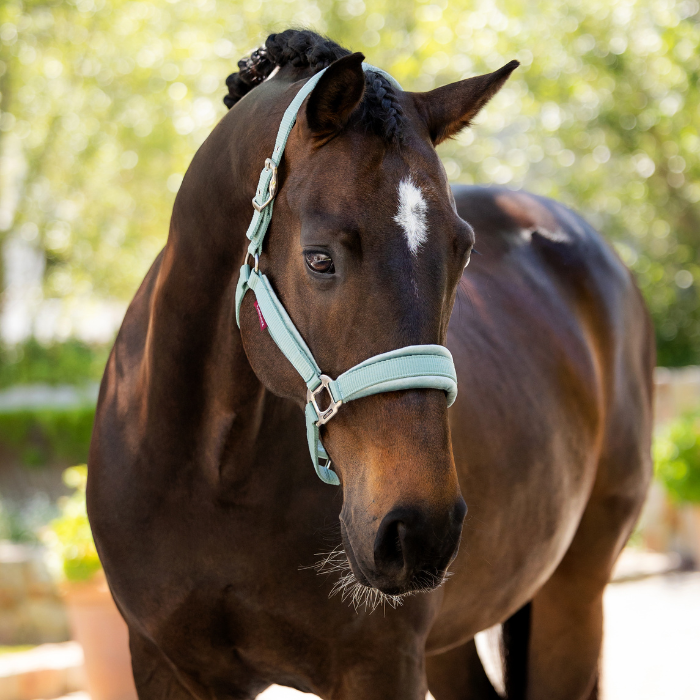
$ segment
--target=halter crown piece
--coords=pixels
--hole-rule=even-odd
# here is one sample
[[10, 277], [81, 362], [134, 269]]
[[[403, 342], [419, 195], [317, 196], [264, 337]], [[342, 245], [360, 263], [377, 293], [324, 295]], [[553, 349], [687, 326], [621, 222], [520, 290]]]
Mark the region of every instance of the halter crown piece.
[[[259, 272], [258, 263], [265, 235], [271, 220], [277, 187], [277, 169], [281, 161], [287, 141], [302, 103], [311, 92], [326, 69], [322, 69], [308, 80], [292, 101], [282, 118], [272, 156], [266, 160], [252, 204], [255, 210], [246, 235], [250, 241], [245, 263], [241, 268], [236, 291], [236, 319], [240, 329], [240, 308], [246, 292], [252, 290], [271, 337], [307, 384], [307, 402], [305, 411], [308, 445], [315, 470], [320, 479], [328, 484], [339, 485], [338, 475], [330, 468], [331, 461], [320, 440], [319, 427], [334, 417], [343, 403], [378, 393], [411, 389], [439, 389], [446, 393], [449, 407], [457, 396], [457, 377], [451, 353], [442, 345], [417, 345], [400, 348], [367, 359], [334, 379], [322, 374], [311, 352], [273, 290], [266, 275]], [[391, 75], [364, 63], [362, 68], [382, 73], [397, 89], [403, 89]], [[324, 410], [319, 407], [319, 399], [325, 392], [330, 403]], [[254, 270], [246, 263], [250, 255], [256, 260]]]

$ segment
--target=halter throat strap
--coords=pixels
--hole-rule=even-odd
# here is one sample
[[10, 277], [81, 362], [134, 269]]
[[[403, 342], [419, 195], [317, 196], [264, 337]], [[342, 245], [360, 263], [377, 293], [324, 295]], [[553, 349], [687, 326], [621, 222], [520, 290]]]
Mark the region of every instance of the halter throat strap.
[[[278, 187], [277, 170], [300, 107], [324, 73], [325, 68], [308, 80], [293, 99], [282, 118], [272, 155], [265, 162], [253, 202], [254, 213], [246, 235], [250, 242], [245, 262], [240, 271], [236, 292], [236, 320], [240, 329], [240, 308], [247, 290], [254, 292], [261, 321], [274, 341], [305, 382], [307, 389], [307, 401], [305, 412], [308, 445], [315, 470], [320, 479], [328, 484], [339, 485], [338, 475], [331, 469], [330, 459], [320, 440], [320, 427], [333, 418], [344, 403], [378, 393], [411, 389], [437, 389], [446, 392], [448, 406], [452, 405], [457, 395], [457, 377], [452, 357], [448, 349], [439, 345], [417, 345], [400, 348], [369, 358], [333, 379], [322, 373], [311, 352], [276, 295], [267, 277], [258, 270], [258, 261], [271, 218]], [[398, 90], [402, 88], [393, 77], [378, 68], [363, 63], [363, 69], [375, 71], [385, 76]], [[252, 270], [247, 262], [249, 255], [255, 259], [255, 266]]]

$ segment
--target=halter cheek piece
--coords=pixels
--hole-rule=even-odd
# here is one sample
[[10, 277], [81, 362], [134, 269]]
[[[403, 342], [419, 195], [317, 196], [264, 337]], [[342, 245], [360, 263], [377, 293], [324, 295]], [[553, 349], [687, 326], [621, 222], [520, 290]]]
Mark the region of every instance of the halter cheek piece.
[[[324, 483], [339, 485], [339, 477], [330, 467], [330, 459], [320, 440], [319, 428], [334, 417], [343, 403], [378, 393], [411, 389], [439, 389], [446, 393], [448, 406], [452, 405], [457, 395], [457, 377], [452, 357], [448, 349], [439, 345], [419, 345], [403, 347], [367, 359], [334, 379], [322, 374], [312, 354], [273, 290], [267, 277], [259, 271], [258, 263], [265, 235], [270, 224], [277, 187], [277, 170], [299, 109], [322, 75], [325, 69], [309, 79], [291, 102], [282, 119], [272, 156], [265, 161], [253, 202], [254, 214], [246, 235], [250, 241], [245, 263], [241, 268], [236, 291], [236, 320], [240, 328], [240, 309], [244, 296], [249, 289], [253, 291], [261, 314], [272, 338], [303, 379], [307, 387], [307, 402], [305, 412], [308, 444], [316, 473]], [[394, 78], [377, 68], [364, 64], [363, 69], [381, 72], [397, 89], [402, 88]], [[247, 264], [251, 255], [256, 263], [253, 269]], [[326, 401], [320, 400], [325, 393]]]

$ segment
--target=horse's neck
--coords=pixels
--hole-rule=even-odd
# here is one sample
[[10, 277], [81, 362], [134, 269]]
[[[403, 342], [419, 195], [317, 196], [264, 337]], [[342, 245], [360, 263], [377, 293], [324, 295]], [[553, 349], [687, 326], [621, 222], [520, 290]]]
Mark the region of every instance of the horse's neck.
[[[254, 445], [264, 422], [267, 429], [282, 411], [271, 409], [278, 400], [267, 393], [248, 363], [235, 318], [235, 288], [248, 243], [245, 233], [253, 212], [247, 189], [240, 184], [243, 179], [255, 179], [237, 164], [257, 160], [248, 152], [252, 142], [245, 138], [238, 121], [219, 124], [195, 156], [176, 200], [168, 243], [133, 302], [121, 334], [128, 338], [130, 323], [140, 349], [129, 366], [139, 365], [138, 377], [130, 397], [143, 415], [141, 439], [168, 446], [171, 461], [203, 465], [209, 479], [217, 479], [224, 459], [245, 471], [255, 457]], [[132, 351], [122, 339], [120, 348], [126, 357]]]
[[168, 243], [151, 270], [131, 305], [117, 343], [117, 350], [128, 369], [114, 378], [118, 383], [135, 379], [131, 387], [123, 387], [144, 418], [140, 423], [141, 440], [167, 445], [173, 459], [196, 461], [204, 454], [208, 472], [213, 477], [225, 448], [230, 449], [230, 433], [233, 428], [242, 443], [256, 438], [265, 391], [248, 363], [235, 320], [235, 291], [239, 268], [243, 261], [247, 240], [244, 234], [253, 209], [230, 173], [216, 171], [229, 166], [217, 133], [204, 144], [193, 160], [175, 204]]

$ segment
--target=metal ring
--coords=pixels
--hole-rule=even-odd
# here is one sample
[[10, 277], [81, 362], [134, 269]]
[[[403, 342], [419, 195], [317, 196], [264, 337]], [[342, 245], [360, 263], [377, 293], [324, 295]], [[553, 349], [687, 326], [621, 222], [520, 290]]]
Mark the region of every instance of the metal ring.
[[[259, 256], [257, 253], [253, 255], [254, 259], [254, 270], [255, 272], [259, 272]], [[247, 251], [246, 257], [243, 264], [247, 265], [248, 263], [249, 258], [251, 257], [251, 253]]]

